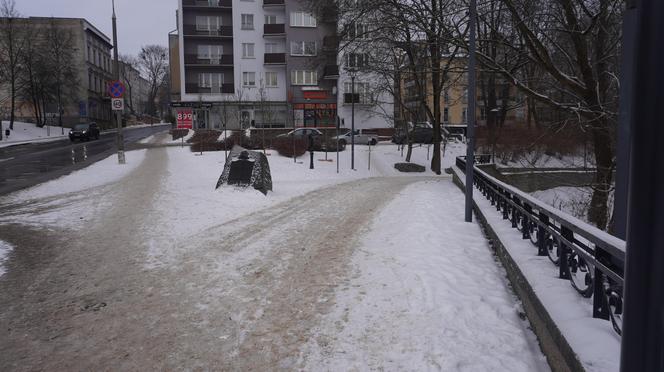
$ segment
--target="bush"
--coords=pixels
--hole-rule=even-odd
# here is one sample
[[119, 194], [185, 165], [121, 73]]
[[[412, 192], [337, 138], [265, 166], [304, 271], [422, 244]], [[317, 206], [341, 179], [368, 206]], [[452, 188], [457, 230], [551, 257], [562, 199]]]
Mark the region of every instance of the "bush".
[[279, 138], [275, 138], [272, 142], [272, 146], [281, 156], [290, 157], [299, 157], [303, 156], [306, 152], [308, 148], [308, 142], [302, 139], [294, 139], [291, 137], [281, 137]]
[[173, 140], [176, 140], [184, 137], [187, 135], [189, 130], [187, 129], [172, 129], [171, 132], [171, 134], [173, 138]]

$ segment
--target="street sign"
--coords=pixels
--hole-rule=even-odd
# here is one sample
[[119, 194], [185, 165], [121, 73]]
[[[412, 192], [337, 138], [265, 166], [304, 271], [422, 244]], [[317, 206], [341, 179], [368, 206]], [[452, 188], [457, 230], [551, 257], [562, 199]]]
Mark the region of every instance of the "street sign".
[[189, 109], [180, 109], [182, 110], [178, 110], [177, 119], [177, 128], [180, 129], [193, 129], [193, 110]]
[[113, 111], [124, 111], [124, 99], [120, 98], [113, 98], [112, 101], [112, 107]]
[[126, 89], [125, 88], [124, 84], [120, 81], [111, 81], [109, 84], [108, 91], [109, 95], [114, 98], [122, 98]]

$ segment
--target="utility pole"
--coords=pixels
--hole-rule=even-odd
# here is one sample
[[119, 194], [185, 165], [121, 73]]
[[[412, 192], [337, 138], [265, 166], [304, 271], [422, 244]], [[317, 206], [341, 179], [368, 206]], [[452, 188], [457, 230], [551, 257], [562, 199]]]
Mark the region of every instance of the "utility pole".
[[469, 43], [468, 88], [467, 135], [466, 177], [465, 222], [472, 222], [473, 198], [474, 176], [474, 158], [475, 136], [476, 104], [476, 32], [475, 28], [477, 8], [476, 7], [476, 0], [470, 0], [469, 22], [470, 36]]
[[[122, 123], [122, 111], [114, 111], [116, 116], [117, 124], [117, 137], [118, 159], [118, 164], [126, 164], [124, 149], [124, 143]], [[112, 0], [113, 11], [112, 16], [113, 41], [114, 49], [114, 77], [115, 81], [120, 81], [119, 64], [118, 50], [117, 31], [117, 23], [114, 4], [114, 0]]]
[[351, 169], [355, 171], [355, 161], [354, 163], [355, 155], [355, 97], [355, 72], [351, 70], [352, 100], [352, 106], [351, 104], [352, 109], [351, 130]]

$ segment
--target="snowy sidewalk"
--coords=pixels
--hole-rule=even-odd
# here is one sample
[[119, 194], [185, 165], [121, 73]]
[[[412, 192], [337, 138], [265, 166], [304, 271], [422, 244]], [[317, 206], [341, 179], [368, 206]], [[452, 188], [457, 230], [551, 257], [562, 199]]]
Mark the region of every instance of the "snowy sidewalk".
[[357, 370], [532, 371], [549, 370], [535, 337], [524, 320], [517, 299], [508, 287], [504, 271], [494, 258], [478, 225], [464, 223], [463, 194], [448, 180], [417, 183], [403, 190], [377, 217], [352, 259], [352, 280], [337, 289], [334, 310], [325, 317], [300, 354], [307, 370]]

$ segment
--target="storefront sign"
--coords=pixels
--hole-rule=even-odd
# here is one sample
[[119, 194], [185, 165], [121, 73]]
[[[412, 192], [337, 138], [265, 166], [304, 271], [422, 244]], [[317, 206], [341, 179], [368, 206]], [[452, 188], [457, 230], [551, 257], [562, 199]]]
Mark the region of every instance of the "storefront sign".
[[189, 109], [180, 109], [182, 110], [178, 110], [177, 119], [177, 128], [180, 129], [193, 129], [193, 110]]
[[328, 96], [327, 91], [321, 90], [317, 91], [304, 91], [302, 96], [306, 99], [317, 100], [324, 100], [328, 99]]

